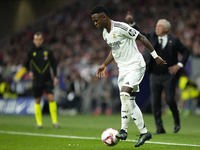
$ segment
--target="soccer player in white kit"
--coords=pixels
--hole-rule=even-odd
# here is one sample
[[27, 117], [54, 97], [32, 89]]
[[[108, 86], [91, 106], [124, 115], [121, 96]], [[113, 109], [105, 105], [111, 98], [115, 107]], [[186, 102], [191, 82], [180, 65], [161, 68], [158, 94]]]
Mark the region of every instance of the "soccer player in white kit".
[[140, 137], [138, 141], [134, 146], [137, 147], [144, 144], [145, 141], [152, 138], [151, 132], [150, 134], [145, 126], [143, 118], [141, 111], [135, 102], [135, 98], [136, 92], [139, 92], [139, 85], [145, 73], [146, 65], [142, 55], [139, 51], [136, 44], [135, 40], [138, 40], [148, 49], [158, 65], [163, 65], [167, 63], [159, 56], [158, 56], [153, 47], [150, 43], [147, 38], [131, 27], [128, 24], [111, 20], [109, 12], [105, 6], [101, 5], [96, 5], [91, 12], [91, 17], [93, 21], [95, 26], [103, 29], [103, 38], [111, 48], [110, 54], [108, 56], [101, 66], [97, 70], [97, 77], [101, 78], [105, 77], [105, 73], [107, 66], [111, 61], [115, 60], [117, 64], [119, 69], [118, 84], [120, 92], [121, 108], [121, 129], [116, 137], [122, 140], [126, 140], [127, 136], [127, 132], [130, 119], [130, 117], [133, 119], [140, 132]]

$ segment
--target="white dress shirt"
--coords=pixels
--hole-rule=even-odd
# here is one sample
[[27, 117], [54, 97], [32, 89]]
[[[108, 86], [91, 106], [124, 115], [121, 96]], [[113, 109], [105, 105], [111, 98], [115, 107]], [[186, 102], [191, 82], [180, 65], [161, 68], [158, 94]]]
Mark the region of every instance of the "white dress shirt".
[[167, 43], [168, 39], [168, 37], [166, 33], [163, 37], [158, 36], [158, 40], [160, 44], [161, 42], [161, 38], [162, 40], [162, 49], [164, 49]]

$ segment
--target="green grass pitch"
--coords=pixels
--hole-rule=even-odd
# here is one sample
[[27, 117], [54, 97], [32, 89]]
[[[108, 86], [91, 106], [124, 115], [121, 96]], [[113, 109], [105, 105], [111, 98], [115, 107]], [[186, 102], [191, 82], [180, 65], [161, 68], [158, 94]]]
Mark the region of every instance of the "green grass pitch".
[[[138, 148], [135, 148], [134, 145], [138, 139], [139, 132], [137, 128], [131, 119], [130, 122], [127, 141], [120, 141], [116, 146], [110, 147], [103, 144], [100, 138], [103, 131], [107, 128], [111, 127], [116, 129], [120, 129], [120, 114], [116, 114], [108, 116], [102, 115], [98, 116], [88, 115], [64, 116], [58, 116], [59, 124], [60, 122], [61, 128], [59, 129], [55, 129], [52, 127], [51, 120], [49, 115], [43, 115], [43, 129], [39, 130], [35, 130], [35, 120], [34, 116], [8, 116], [0, 115], [0, 150], [130, 150], [134, 149], [151, 150], [200, 150], [200, 116], [193, 115], [186, 117], [181, 117], [181, 130], [175, 134], [172, 132], [173, 128], [173, 121], [172, 116], [167, 115], [163, 115], [163, 120], [165, 129], [167, 133], [159, 135], [153, 135], [153, 138]], [[148, 114], [144, 114], [144, 118], [147, 129], [152, 133], [156, 130], [153, 116]]]

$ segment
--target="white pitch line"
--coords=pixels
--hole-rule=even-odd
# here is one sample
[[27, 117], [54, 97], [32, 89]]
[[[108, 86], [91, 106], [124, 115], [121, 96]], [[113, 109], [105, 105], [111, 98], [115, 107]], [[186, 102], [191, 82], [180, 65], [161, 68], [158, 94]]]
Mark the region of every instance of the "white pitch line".
[[[179, 146], [183, 146], [196, 147], [200, 147], [200, 145], [188, 144], [172, 143], [160, 142], [156, 142], [146, 141], [145, 143], [157, 144], [164, 145], [170, 145]], [[134, 142], [138, 142], [135, 140], [127, 140], [125, 141]]]
[[89, 137], [84, 137], [74, 136], [60, 135], [50, 134], [46, 134], [34, 133], [22, 132], [8, 131], [4, 131], [0, 130], [0, 133], [9, 134], [18, 135], [22, 135], [37, 136], [52, 137], [66, 138], [79, 139], [99, 139], [101, 138]]
[[[78, 139], [89, 139], [96, 140], [96, 139], [100, 140], [100, 138], [92, 137], [88, 137], [72, 136], [63, 135], [47, 134], [33, 133], [23, 132], [7, 131], [0, 130], [0, 133], [5, 134], [20, 135], [38, 136], [49, 137], [67, 138]], [[145, 143], [158, 144], [163, 145], [167, 145], [182, 146], [196, 147], [200, 147], [200, 145], [186, 144], [173, 143], [157, 142], [146, 141]], [[132, 142], [138, 142], [135, 140], [127, 140], [125, 141]]]

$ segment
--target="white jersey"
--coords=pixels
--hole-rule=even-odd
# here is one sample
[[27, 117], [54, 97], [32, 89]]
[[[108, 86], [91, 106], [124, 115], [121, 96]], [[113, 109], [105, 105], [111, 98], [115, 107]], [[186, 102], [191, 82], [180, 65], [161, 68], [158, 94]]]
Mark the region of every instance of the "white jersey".
[[119, 70], [132, 70], [140, 68], [145, 66], [146, 65], [142, 55], [139, 51], [138, 49], [135, 41], [139, 33], [140, 32], [131, 27], [127, 24], [122, 22], [119, 22], [111, 20], [111, 30], [109, 34], [105, 28], [104, 27], [103, 34], [103, 38], [111, 48], [112, 50], [112, 54], [119, 68]]

